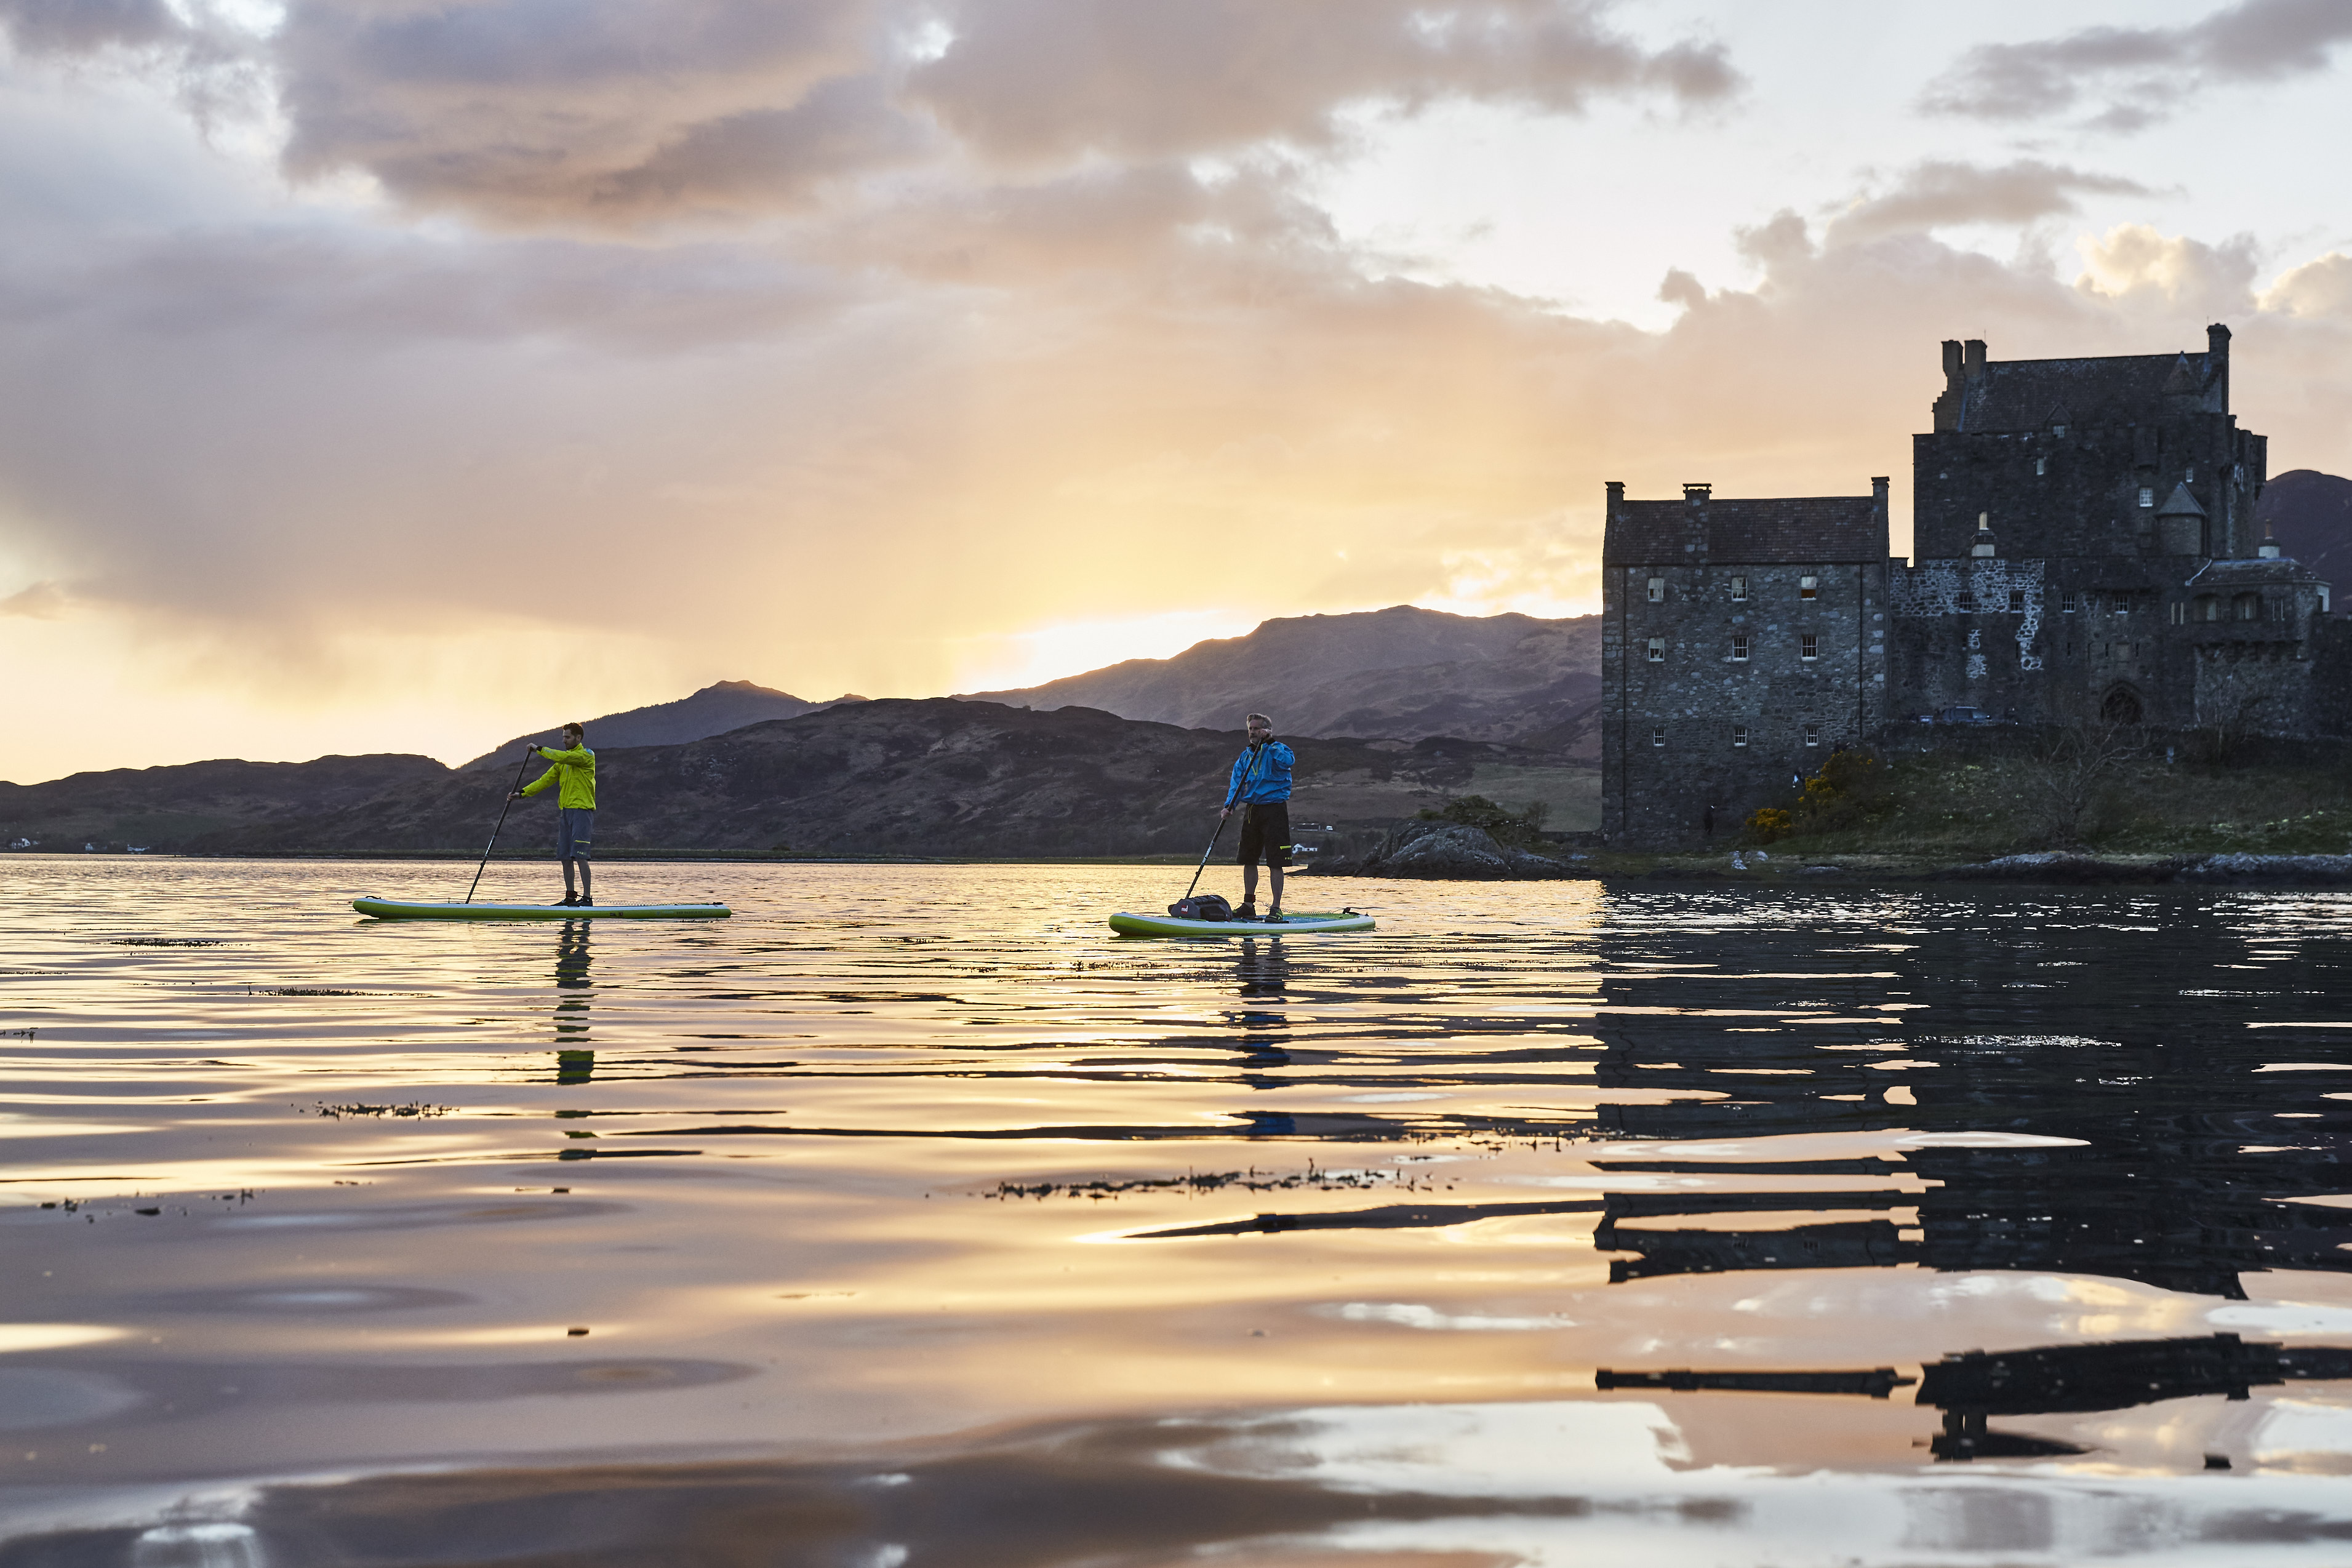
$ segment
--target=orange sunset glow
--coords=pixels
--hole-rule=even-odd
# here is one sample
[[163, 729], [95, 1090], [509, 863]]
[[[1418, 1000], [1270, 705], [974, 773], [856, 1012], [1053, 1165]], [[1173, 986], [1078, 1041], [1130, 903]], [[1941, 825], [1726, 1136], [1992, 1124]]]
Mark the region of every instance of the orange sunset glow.
[[2101, 53], [2099, 6], [1994, 5], [1948, 14], [1832, 0], [1774, 7], [1502, 0], [1484, 4], [827, 0], [781, 7], [708, 0], [583, 5], [542, 37], [513, 0], [450, 5], [142, 3], [111, 8], [1, 5], [0, 217], [9, 235], [0, 321], [0, 653], [14, 695], [0, 776], [24, 784], [91, 767], [400, 750], [458, 760], [559, 713], [598, 714], [743, 678], [813, 698], [999, 689], [1244, 631], [1265, 617], [1392, 605], [1567, 615], [1594, 610], [1602, 481], [1654, 496], [1704, 479], [1726, 494], [1846, 494], [1893, 473], [1896, 549], [1907, 536], [1907, 441], [1937, 388], [1939, 340], [1982, 336], [2001, 358], [2150, 352], [2233, 323], [2246, 425], [2272, 433], [2273, 471], [2352, 463], [2352, 215], [2342, 159], [2352, 115], [2323, 7], [2169, 3], [2132, 7], [2133, 43]]

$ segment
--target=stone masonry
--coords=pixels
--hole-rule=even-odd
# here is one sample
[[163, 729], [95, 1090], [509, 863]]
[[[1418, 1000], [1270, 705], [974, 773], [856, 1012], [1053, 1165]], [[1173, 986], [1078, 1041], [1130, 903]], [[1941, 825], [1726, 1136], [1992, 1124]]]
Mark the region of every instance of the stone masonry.
[[2140, 724], [2305, 735], [2352, 734], [2352, 619], [2330, 613], [2330, 585], [2254, 534], [2253, 508], [2266, 477], [2267, 439], [2239, 428], [2229, 408], [2229, 331], [2213, 325], [2202, 353], [1991, 362], [1981, 341], [1947, 342], [1932, 431], [1914, 437], [1914, 559], [1888, 558], [1885, 479], [1867, 497], [1716, 500], [1706, 485], [1687, 486], [1682, 501], [1629, 500], [1611, 483], [1603, 557], [1603, 832], [1627, 845], [1689, 845], [1732, 832], [1756, 806], [1787, 801], [1792, 773], [1811, 772], [1830, 747], [1963, 706], [2019, 725]]
[[1627, 500], [1622, 484], [1610, 484], [1603, 575], [1603, 834], [1637, 842], [1703, 840], [1712, 829], [1730, 836], [1755, 804], [1786, 795], [1792, 774], [1811, 771], [1836, 744], [1854, 742], [1878, 729], [1884, 713], [1888, 481], [1876, 479], [1871, 495], [1771, 500], [1713, 500], [1708, 485], [1687, 485], [1682, 501]]

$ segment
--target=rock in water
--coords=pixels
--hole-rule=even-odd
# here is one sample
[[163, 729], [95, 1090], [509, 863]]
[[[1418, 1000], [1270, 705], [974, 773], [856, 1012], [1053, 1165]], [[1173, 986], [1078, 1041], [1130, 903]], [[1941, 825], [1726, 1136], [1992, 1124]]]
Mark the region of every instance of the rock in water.
[[1471, 879], [1509, 879], [1515, 875], [1514, 856], [1483, 829], [1454, 823], [1414, 820], [1391, 831], [1360, 869], [1360, 875]]

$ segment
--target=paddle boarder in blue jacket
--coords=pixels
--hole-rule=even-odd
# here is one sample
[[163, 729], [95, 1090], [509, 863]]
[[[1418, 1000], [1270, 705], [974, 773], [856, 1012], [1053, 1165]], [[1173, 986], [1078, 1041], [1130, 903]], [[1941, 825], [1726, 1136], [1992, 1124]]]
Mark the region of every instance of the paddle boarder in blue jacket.
[[[558, 851], [565, 884], [564, 907], [593, 907], [590, 857], [595, 805], [595, 755], [584, 744], [584, 726], [575, 721], [563, 726], [562, 751], [538, 745], [531, 750], [551, 764], [544, 774], [509, 797], [517, 801], [559, 783]], [[577, 862], [580, 887], [575, 892], [573, 868]]]
[[1295, 755], [1290, 747], [1273, 739], [1271, 718], [1260, 712], [1246, 715], [1248, 743], [1232, 766], [1227, 801], [1220, 821], [1239, 807], [1244, 813], [1238, 859], [1244, 873], [1244, 903], [1233, 912], [1235, 920], [1256, 920], [1255, 909], [1258, 866], [1262, 858], [1269, 869], [1271, 898], [1265, 921], [1282, 923], [1283, 878], [1293, 848], [1287, 812]]

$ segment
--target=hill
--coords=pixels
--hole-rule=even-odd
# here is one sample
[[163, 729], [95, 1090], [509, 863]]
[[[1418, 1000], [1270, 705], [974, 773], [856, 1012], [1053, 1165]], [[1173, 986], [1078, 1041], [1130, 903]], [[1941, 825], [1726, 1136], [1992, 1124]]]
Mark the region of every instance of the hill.
[[[604, 749], [686, 743], [766, 721], [790, 718], [827, 705], [740, 680], [716, 682], [684, 698], [583, 721], [588, 731], [588, 743], [601, 753]], [[518, 760], [524, 746], [560, 744], [560, 727], [528, 736], [518, 736], [460, 766], [467, 770], [504, 759], [509, 766]], [[847, 694], [835, 701], [859, 701], [863, 699]]]
[[[1197, 853], [1207, 839], [1235, 746], [1232, 735], [1131, 721], [1085, 707], [1040, 711], [954, 699], [843, 704], [677, 746], [600, 749], [599, 849], [765, 851], [785, 847], [813, 854], [1015, 857]], [[1442, 739], [1408, 742], [1297, 739], [1300, 780], [1293, 819], [1352, 825], [1391, 821], [1466, 792], [1539, 799], [1548, 788], [1576, 791], [1591, 777], [1519, 747]], [[191, 837], [184, 847], [210, 853], [477, 852], [508, 782], [493, 770], [446, 772], [375, 798], [257, 821]], [[543, 807], [536, 802], [509, 819], [507, 843], [540, 851], [548, 834]], [[1580, 795], [1572, 815], [1592, 815]]]
[[2311, 469], [2295, 469], [2270, 479], [2256, 507], [2256, 519], [2271, 527], [2284, 554], [2308, 566], [2342, 590], [2352, 591], [2352, 480]]
[[224, 760], [176, 765], [82, 773], [33, 785], [0, 784], [0, 845], [60, 850], [184, 847], [206, 835], [285, 817], [335, 810], [390, 794], [437, 784], [449, 771], [432, 758], [409, 753], [327, 757], [301, 763]]
[[1597, 733], [1587, 733], [1600, 691], [1599, 617], [1546, 619], [1514, 614], [1474, 618], [1402, 605], [1374, 612], [1272, 619], [1242, 637], [1205, 641], [1171, 658], [1133, 660], [1027, 689], [971, 694], [967, 700], [1049, 710], [1076, 704], [1137, 720], [1237, 732], [1244, 712], [1267, 710], [1286, 737], [1357, 735], [1412, 739], [1438, 735], [1531, 745], [1573, 754], [1597, 754]]

